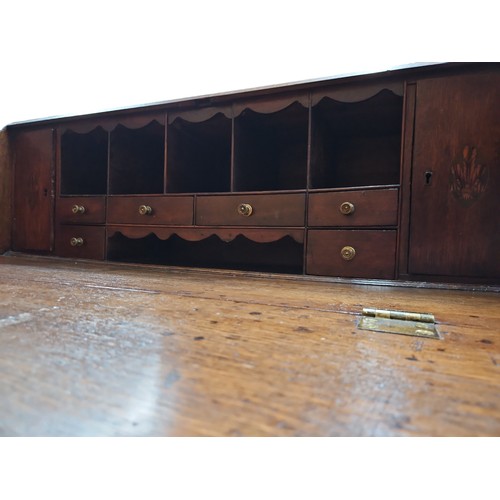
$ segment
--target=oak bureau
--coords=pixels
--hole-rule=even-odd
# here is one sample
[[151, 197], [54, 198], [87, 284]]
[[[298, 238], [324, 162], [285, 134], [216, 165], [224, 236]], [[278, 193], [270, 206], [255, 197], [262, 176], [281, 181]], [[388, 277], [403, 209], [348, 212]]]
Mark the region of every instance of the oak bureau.
[[13, 176], [12, 216], [12, 250], [74, 258], [275, 272], [347, 278], [499, 284], [500, 271], [500, 63], [449, 63], [412, 66], [374, 74], [358, 75], [173, 101], [82, 116], [54, 118], [14, 124], [7, 127]]

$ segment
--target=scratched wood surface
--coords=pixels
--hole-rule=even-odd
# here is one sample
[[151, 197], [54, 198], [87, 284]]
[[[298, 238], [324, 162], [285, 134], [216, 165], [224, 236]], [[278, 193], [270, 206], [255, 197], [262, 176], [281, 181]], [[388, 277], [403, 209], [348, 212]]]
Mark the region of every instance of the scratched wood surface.
[[[500, 436], [500, 295], [495, 293], [352, 285], [230, 273], [146, 267], [2, 255], [0, 263], [0, 434], [8, 436], [493, 436]], [[435, 313], [442, 341], [357, 330], [357, 322], [363, 306]]]

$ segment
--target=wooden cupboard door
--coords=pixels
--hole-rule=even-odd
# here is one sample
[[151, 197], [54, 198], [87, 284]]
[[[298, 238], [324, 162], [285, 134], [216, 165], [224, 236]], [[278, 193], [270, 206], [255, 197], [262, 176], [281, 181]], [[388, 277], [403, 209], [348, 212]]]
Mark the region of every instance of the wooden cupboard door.
[[500, 72], [491, 72], [425, 80], [417, 83], [410, 230], [409, 270], [411, 274], [491, 278], [500, 277]]
[[52, 250], [53, 183], [52, 179], [53, 163], [53, 129], [41, 129], [21, 132], [14, 137], [14, 208], [13, 249], [23, 251], [39, 251], [48, 252]]

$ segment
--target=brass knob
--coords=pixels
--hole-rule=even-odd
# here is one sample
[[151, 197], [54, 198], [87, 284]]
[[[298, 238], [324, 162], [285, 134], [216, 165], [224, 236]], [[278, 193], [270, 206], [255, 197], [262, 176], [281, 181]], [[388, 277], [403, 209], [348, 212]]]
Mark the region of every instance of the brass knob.
[[84, 242], [83, 238], [79, 237], [72, 237], [70, 240], [70, 245], [74, 247], [81, 246], [82, 246]]
[[86, 211], [85, 207], [80, 205], [73, 205], [72, 209], [72, 213], [75, 214], [84, 214]]
[[141, 205], [139, 208], [139, 214], [142, 215], [148, 215], [152, 214], [152, 208], [149, 206], [145, 205]]
[[350, 246], [346, 246], [342, 248], [341, 252], [341, 256], [344, 260], [349, 261], [355, 258], [356, 252], [354, 248]]
[[343, 202], [340, 206], [339, 208], [340, 212], [344, 215], [349, 215], [355, 212], [355, 207], [352, 203], [348, 202]]
[[238, 214], [247, 217], [251, 216], [253, 212], [253, 207], [249, 204], [245, 203], [241, 203], [243, 204], [238, 205], [237, 210]]

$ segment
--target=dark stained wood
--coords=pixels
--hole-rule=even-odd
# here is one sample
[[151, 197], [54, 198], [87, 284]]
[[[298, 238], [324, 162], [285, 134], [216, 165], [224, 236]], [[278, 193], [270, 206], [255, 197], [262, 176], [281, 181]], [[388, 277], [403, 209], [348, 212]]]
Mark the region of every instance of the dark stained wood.
[[103, 195], [107, 194], [108, 162], [108, 152], [109, 134], [101, 127], [97, 127], [84, 134], [70, 130], [57, 134], [57, 192], [62, 195]]
[[403, 144], [401, 158], [401, 176], [399, 198], [399, 221], [398, 244], [397, 257], [398, 277], [407, 277], [408, 273], [408, 256], [411, 197], [411, 175], [414, 128], [416, 93], [416, 84], [407, 84], [405, 90], [403, 130]]
[[130, 128], [121, 124], [111, 131], [109, 146], [109, 169], [108, 194], [162, 194], [165, 189], [165, 129], [165, 125], [155, 120], [140, 128]]
[[340, 102], [327, 98], [312, 107], [311, 114], [312, 127], [311, 134], [311, 161], [310, 188], [346, 188], [396, 184], [400, 183], [401, 143], [402, 136], [401, 132], [403, 112], [403, 98], [386, 89], [368, 99], [360, 102]]
[[53, 129], [46, 129], [19, 131], [14, 134], [12, 152], [14, 165], [13, 234], [12, 246], [15, 250], [48, 252], [52, 250], [53, 224]]
[[[69, 225], [61, 225], [57, 227], [56, 236], [56, 241], [55, 252], [57, 256], [77, 259], [92, 259], [103, 260], [105, 257], [105, 228], [97, 226]], [[69, 241], [73, 238], [83, 238], [83, 245], [79, 246], [72, 246]]]
[[[172, 224], [187, 225], [193, 223], [193, 196], [121, 196], [108, 196], [107, 221], [112, 224], [131, 223], [144, 225], [155, 224]], [[138, 210], [142, 205], [151, 207], [152, 213], [145, 215], [141, 215]]]
[[[290, 193], [288, 194], [275, 194], [247, 195], [243, 194], [216, 196], [196, 196], [196, 225], [224, 225], [247, 226], [305, 226], [305, 193]], [[251, 216], [243, 216], [238, 213], [239, 204], [250, 204], [253, 210]]]
[[247, 110], [234, 119], [234, 190], [245, 192], [252, 191], [292, 190], [305, 189], [307, 184], [308, 132], [309, 111], [307, 107], [295, 102], [284, 109], [273, 113], [259, 113], [252, 110]]
[[[498, 436], [500, 432], [500, 405], [498, 385], [500, 375], [499, 294], [426, 289], [351, 285], [275, 278], [231, 272], [191, 271], [56, 260], [0, 257], [0, 401], [0, 434], [4, 436]], [[358, 330], [357, 325], [362, 306], [435, 313], [441, 341]]]
[[9, 143], [6, 129], [0, 130], [0, 254], [11, 248], [11, 227], [12, 219], [11, 210], [12, 188], [12, 172], [9, 151]]
[[202, 122], [191, 122], [179, 118], [167, 127], [167, 145], [168, 149], [167, 162], [167, 192], [172, 193], [207, 192], [230, 192], [231, 165], [232, 120], [219, 113]]
[[500, 72], [493, 73], [451, 77], [444, 79], [428, 79], [417, 83], [417, 98], [414, 147], [409, 263], [410, 273], [418, 274], [500, 278], [500, 224], [499, 209], [500, 177], [500, 151], [499, 147], [500, 127]]
[[[306, 273], [317, 275], [390, 279], [394, 278], [396, 238], [396, 231], [392, 230], [308, 230], [308, 236]], [[352, 260], [346, 260], [341, 257], [341, 250], [346, 246], [354, 248], [356, 253]]]
[[[106, 220], [106, 198], [103, 196], [87, 196], [85, 197], [78, 197], [58, 198], [56, 202], [56, 222], [61, 223], [86, 224], [104, 224]], [[84, 207], [85, 211], [82, 213], [78, 212], [75, 214], [72, 210], [75, 205], [80, 207]]]
[[[375, 190], [343, 191], [316, 193], [311, 193], [309, 197], [308, 226], [396, 226], [398, 222], [398, 189], [377, 189]], [[354, 212], [346, 215], [340, 211], [340, 206], [345, 202], [351, 203], [354, 207]]]

